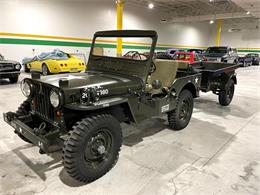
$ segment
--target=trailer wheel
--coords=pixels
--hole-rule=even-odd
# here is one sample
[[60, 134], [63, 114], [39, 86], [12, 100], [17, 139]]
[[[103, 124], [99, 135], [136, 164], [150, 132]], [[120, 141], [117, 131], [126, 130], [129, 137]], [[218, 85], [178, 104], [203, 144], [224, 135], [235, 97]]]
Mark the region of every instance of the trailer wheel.
[[119, 154], [120, 149], [122, 144], [122, 133], [121, 128], [119, 123], [112, 115], [106, 114], [101, 114], [97, 115], [90, 116], [77, 123], [73, 128], [67, 140], [65, 141], [62, 154], [63, 163], [66, 171], [73, 178], [81, 182], [88, 183], [93, 181], [99, 178], [105, 174], [116, 164]]
[[225, 90], [220, 91], [219, 94], [219, 101], [220, 105], [224, 106], [228, 106], [231, 102], [233, 98], [235, 89], [234, 81], [231, 78], [226, 85], [226, 86]]
[[194, 105], [193, 97], [192, 93], [188, 90], [183, 90], [180, 94], [178, 98], [177, 97], [176, 109], [169, 112], [168, 113], [168, 120], [170, 128], [177, 131], [177, 130], [181, 130], [185, 128], [188, 124], [191, 118], [193, 110], [193, 103]]
[[[25, 101], [19, 106], [17, 111], [16, 112], [17, 115], [20, 116], [26, 115], [29, 114], [30, 109], [30, 105], [29, 101], [25, 100], [27, 101]], [[24, 141], [28, 143], [33, 143], [21, 134], [19, 132], [15, 131], [16, 134]]]

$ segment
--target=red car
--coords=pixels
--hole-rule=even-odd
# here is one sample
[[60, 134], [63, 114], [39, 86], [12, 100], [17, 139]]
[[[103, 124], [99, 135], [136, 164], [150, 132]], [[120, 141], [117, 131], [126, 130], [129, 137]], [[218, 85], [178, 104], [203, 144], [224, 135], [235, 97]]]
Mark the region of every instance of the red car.
[[187, 61], [191, 64], [195, 62], [198, 62], [202, 60], [197, 53], [193, 52], [176, 52], [173, 57], [174, 60], [183, 61]]

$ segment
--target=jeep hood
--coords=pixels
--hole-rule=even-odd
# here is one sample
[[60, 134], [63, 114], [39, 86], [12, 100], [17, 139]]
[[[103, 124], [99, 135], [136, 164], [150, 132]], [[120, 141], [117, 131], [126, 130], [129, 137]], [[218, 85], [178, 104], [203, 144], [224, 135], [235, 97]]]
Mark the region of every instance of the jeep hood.
[[[63, 74], [43, 77], [40, 79], [38, 81], [55, 86], [56, 87], [61, 88], [64, 90], [68, 90], [85, 88], [96, 87], [101, 87], [103, 88], [120, 90], [120, 89], [124, 91], [127, 89], [141, 89], [142, 87], [142, 82], [139, 78], [122, 75], [111, 74], [93, 71], [88, 71], [83, 73]], [[68, 85], [64, 86], [60, 86], [59, 84], [60, 80], [69, 82], [68, 83]]]

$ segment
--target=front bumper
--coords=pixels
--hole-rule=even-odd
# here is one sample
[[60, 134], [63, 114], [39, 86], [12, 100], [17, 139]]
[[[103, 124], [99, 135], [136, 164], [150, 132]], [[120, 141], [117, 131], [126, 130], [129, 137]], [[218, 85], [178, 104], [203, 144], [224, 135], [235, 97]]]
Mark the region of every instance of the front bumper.
[[20, 71], [9, 71], [7, 72], [0, 72], [0, 78], [6, 78], [15, 77], [20, 75]]
[[37, 135], [35, 134], [33, 129], [20, 120], [18, 116], [17, 118], [15, 115], [15, 113], [9, 112], [3, 114], [4, 120], [4, 121], [15, 129], [15, 133], [23, 136], [30, 141], [35, 145], [39, 147], [43, 152], [47, 153], [51, 153], [57, 151], [61, 149], [63, 145], [63, 141], [60, 139], [54, 139], [50, 140], [45, 137], [46, 136], [41, 135]]

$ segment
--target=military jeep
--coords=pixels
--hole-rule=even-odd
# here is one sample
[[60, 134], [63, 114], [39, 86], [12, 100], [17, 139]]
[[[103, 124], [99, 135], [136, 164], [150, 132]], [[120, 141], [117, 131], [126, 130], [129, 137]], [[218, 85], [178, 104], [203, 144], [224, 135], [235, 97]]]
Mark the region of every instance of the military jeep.
[[[21, 89], [27, 100], [23, 102], [16, 112], [9, 112], [4, 114], [4, 120], [14, 128], [17, 135], [22, 139], [39, 147], [41, 153], [50, 153], [62, 149], [62, 159], [65, 169], [71, 177], [82, 182], [91, 182], [102, 176], [112, 168], [117, 161], [122, 142], [122, 131], [119, 123], [138, 123], [155, 116], [168, 115], [169, 129], [180, 130], [188, 126], [193, 110], [193, 98], [198, 98], [202, 73], [178, 71], [178, 63], [171, 60], [152, 60], [157, 40], [157, 33], [153, 31], [141, 31], [125, 30], [123, 31], [104, 31], [95, 33], [88, 62], [88, 70], [84, 73], [79, 73], [40, 77], [40, 74], [33, 73], [31, 79], [27, 78], [22, 81]], [[150, 55], [146, 55], [146, 58], [135, 59], [115, 55], [115, 47], [103, 48], [98, 39], [101, 38], [108, 39], [112, 37], [117, 38], [138, 38], [150, 40], [150, 45], [145, 44], [143, 48], [149, 51]], [[126, 47], [131, 49], [130, 44]]]

